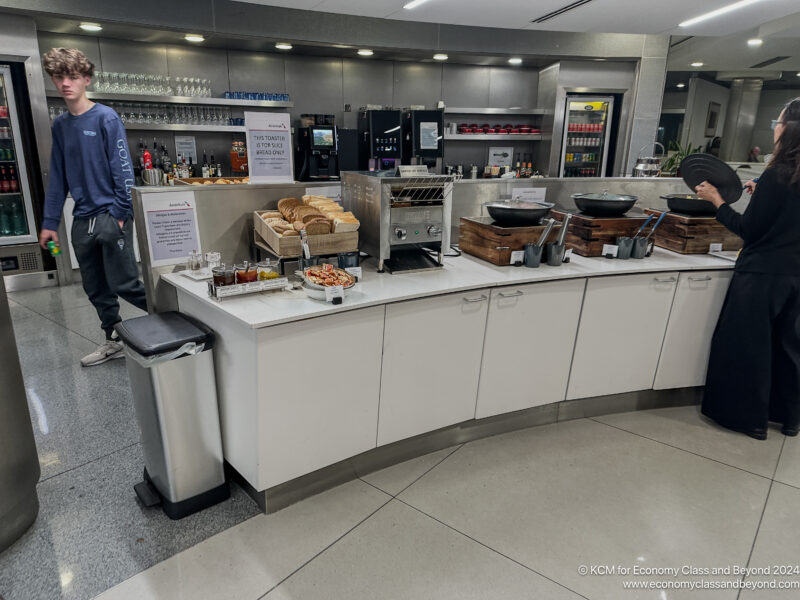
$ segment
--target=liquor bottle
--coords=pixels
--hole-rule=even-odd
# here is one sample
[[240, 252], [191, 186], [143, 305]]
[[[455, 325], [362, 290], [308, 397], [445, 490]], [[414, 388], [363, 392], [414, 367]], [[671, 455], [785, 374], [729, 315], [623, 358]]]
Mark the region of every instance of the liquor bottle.
[[529, 161], [527, 167], [527, 177], [530, 178], [533, 176], [533, 165], [531, 161]]
[[193, 163], [193, 157], [189, 156], [188, 171], [188, 177], [194, 178], [195, 176], [195, 169]]
[[209, 165], [208, 166], [207, 156], [205, 150], [203, 150], [203, 162], [201, 170], [201, 176], [204, 178], [209, 178], [210, 176]]
[[163, 144], [161, 147], [161, 155], [162, 167], [166, 172], [170, 172], [171, 166], [174, 166], [168, 153], [165, 146]]
[[0, 167], [0, 193], [10, 193], [10, 183], [8, 180], [6, 171], [5, 167]]
[[215, 171], [216, 175], [216, 177], [222, 177], [222, 165], [221, 163], [217, 163]]
[[140, 138], [139, 145], [139, 165], [141, 169], [145, 169], [144, 162], [144, 144], [142, 138]]
[[9, 166], [9, 173], [8, 177], [10, 184], [10, 192], [14, 193], [18, 192], [19, 188], [17, 179], [14, 168], [13, 166]]
[[520, 176], [521, 178], [521, 168], [520, 164], [519, 155], [517, 155], [517, 158], [515, 168], [515, 176], [519, 178]]
[[216, 165], [213, 153], [211, 155], [211, 160], [209, 166], [210, 177], [219, 177], [220, 175], [216, 168]]

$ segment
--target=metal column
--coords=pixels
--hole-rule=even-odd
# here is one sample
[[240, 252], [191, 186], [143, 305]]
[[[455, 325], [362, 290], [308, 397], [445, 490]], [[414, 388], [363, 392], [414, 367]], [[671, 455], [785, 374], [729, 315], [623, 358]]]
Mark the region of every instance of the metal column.
[[0, 366], [0, 433], [0, 552], [9, 546], [27, 530], [36, 518], [39, 509], [36, 485], [40, 476], [40, 468], [12, 324], [3, 277], [0, 275]]
[[727, 161], [746, 161], [749, 155], [750, 147], [763, 84], [763, 79], [738, 78], [732, 80], [729, 103], [727, 109], [720, 150], [720, 159]]

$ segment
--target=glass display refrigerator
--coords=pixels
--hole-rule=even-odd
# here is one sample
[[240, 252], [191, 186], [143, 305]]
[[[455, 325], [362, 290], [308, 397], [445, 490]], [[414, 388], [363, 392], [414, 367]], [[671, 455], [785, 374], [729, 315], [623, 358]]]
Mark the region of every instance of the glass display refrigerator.
[[605, 177], [607, 163], [609, 158], [609, 143], [612, 121], [614, 98], [610, 96], [587, 96], [567, 95], [560, 163], [560, 177]]
[[25, 158], [32, 155], [26, 153], [26, 137], [20, 127], [21, 115], [14, 89], [12, 73], [10, 65], [0, 64], [0, 265], [3, 275], [11, 275], [34, 272], [43, 270], [42, 254], [37, 242], [38, 237], [34, 206]]

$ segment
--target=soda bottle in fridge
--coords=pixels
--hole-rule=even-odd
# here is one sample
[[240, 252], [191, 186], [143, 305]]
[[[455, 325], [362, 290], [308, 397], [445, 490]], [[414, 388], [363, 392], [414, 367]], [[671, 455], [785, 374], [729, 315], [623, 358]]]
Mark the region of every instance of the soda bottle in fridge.
[[10, 236], [12, 233], [11, 216], [9, 203], [4, 198], [0, 198], [0, 236]]

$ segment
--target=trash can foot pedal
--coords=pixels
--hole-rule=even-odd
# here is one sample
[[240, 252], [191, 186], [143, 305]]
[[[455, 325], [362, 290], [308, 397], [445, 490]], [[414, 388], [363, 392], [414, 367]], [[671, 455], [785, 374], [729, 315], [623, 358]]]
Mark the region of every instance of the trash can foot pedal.
[[155, 506], [160, 505], [162, 501], [161, 497], [155, 488], [147, 479], [133, 486], [138, 497], [145, 507], [149, 508]]

